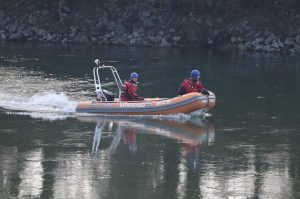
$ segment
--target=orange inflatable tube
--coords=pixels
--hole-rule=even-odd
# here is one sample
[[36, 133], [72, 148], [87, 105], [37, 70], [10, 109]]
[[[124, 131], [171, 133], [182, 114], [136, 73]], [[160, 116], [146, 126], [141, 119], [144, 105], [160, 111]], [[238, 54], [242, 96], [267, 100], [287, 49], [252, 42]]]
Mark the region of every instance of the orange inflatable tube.
[[184, 95], [172, 98], [147, 98], [143, 101], [129, 101], [124, 102], [118, 101], [90, 101], [80, 102], [77, 104], [76, 111], [78, 113], [91, 113], [102, 114], [125, 115], [162, 115], [182, 113], [190, 113], [194, 111], [201, 110], [205, 112], [212, 109], [215, 106], [216, 100], [215, 94], [209, 91], [210, 95], [204, 95], [200, 93], [191, 93]]

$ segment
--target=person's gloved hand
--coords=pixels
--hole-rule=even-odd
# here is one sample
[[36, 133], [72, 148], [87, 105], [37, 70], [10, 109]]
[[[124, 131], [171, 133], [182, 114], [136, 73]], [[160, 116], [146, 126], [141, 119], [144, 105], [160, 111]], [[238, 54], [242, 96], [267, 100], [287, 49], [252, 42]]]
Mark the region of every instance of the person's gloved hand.
[[209, 94], [208, 90], [204, 89], [200, 91], [202, 92], [201, 93], [205, 95], [209, 95]]

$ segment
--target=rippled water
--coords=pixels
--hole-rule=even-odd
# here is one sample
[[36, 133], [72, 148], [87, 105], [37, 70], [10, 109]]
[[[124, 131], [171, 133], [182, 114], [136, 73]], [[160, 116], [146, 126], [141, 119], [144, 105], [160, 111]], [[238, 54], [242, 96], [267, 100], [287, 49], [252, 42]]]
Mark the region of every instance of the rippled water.
[[[296, 56], [267, 54], [227, 54], [197, 50], [183, 50], [152, 48], [104, 47], [88, 47], [77, 45], [66, 46], [41, 43], [1, 43], [0, 54], [0, 198], [299, 198], [300, 147], [298, 143], [300, 139], [299, 111], [300, 105], [300, 59]], [[94, 58], [99, 58], [108, 63], [116, 65], [122, 79], [127, 79], [130, 72], [135, 71], [140, 74], [139, 93], [146, 97], [170, 97], [174, 96], [181, 81], [196, 67], [200, 67], [203, 81], [208, 89], [216, 93], [217, 104], [210, 117], [203, 119], [197, 115], [143, 116], [136, 117], [76, 115], [75, 110], [76, 103], [81, 100], [93, 99], [94, 95], [92, 72]]]

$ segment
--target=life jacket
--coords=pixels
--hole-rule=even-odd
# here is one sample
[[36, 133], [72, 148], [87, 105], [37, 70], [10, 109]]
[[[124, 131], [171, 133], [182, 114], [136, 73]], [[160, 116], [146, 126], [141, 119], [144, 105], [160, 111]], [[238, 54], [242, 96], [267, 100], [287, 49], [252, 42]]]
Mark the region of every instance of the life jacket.
[[126, 82], [125, 82], [122, 87], [121, 96], [121, 101], [133, 101], [138, 100], [137, 91], [137, 86], [136, 82], [135, 82], [131, 80], [130, 80]]
[[203, 85], [200, 81], [196, 81], [191, 78], [187, 79], [185, 79], [182, 83], [179, 89], [178, 90], [178, 94], [181, 95], [182, 95], [193, 92], [200, 92], [205, 89]]

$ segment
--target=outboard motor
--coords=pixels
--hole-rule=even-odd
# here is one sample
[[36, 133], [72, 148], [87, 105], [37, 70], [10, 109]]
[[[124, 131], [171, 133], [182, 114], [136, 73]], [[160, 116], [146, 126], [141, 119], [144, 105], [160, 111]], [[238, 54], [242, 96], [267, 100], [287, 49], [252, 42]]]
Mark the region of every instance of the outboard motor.
[[103, 90], [103, 94], [104, 94], [108, 102], [109, 101], [114, 101], [114, 97], [115, 98], [113, 93], [109, 91], [105, 90]]
[[104, 90], [102, 91], [103, 95], [99, 92], [96, 99], [98, 100], [96, 101], [107, 101], [105, 100], [110, 101], [114, 101], [114, 97], [115, 98], [113, 93], [107, 90]]

